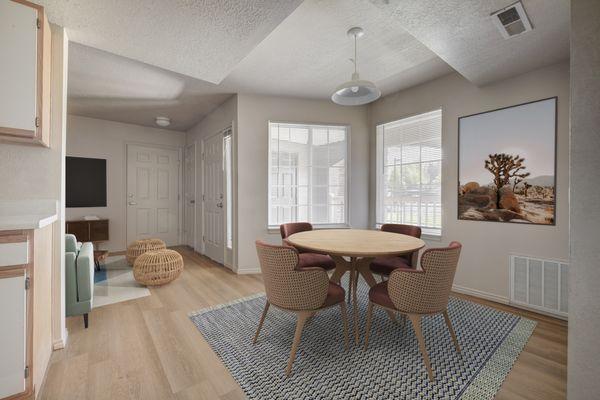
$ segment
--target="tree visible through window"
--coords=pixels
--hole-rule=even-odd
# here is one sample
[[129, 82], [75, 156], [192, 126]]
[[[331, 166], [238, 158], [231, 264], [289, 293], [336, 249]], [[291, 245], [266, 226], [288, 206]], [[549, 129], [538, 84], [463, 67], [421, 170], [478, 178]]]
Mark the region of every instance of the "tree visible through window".
[[279, 123], [269, 123], [269, 211], [268, 226], [275, 227], [286, 222], [307, 221], [317, 225], [342, 225], [347, 223], [347, 173], [348, 131], [346, 126], [337, 126]]
[[377, 126], [377, 205], [376, 216], [378, 224], [389, 223], [400, 223], [420, 226], [426, 234], [441, 235], [442, 223], [441, 212], [441, 109]]

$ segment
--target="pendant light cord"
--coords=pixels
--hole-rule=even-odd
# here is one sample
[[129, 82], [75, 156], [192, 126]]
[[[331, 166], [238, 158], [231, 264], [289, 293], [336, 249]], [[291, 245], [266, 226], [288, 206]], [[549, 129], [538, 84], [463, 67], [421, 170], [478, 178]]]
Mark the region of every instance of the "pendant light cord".
[[354, 72], [356, 75], [357, 71], [357, 36], [358, 35], [354, 34], [355, 50], [354, 64], [355, 68]]

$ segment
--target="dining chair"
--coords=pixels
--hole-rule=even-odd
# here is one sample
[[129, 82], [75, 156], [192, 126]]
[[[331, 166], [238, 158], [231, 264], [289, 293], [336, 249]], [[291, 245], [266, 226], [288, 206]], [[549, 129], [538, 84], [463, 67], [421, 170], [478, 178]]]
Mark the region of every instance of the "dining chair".
[[324, 269], [317, 267], [299, 269], [299, 253], [294, 247], [270, 245], [257, 239], [256, 246], [266, 293], [267, 300], [252, 343], [257, 342], [262, 327], [268, 312], [270, 305], [297, 314], [296, 329], [286, 370], [286, 376], [290, 375], [295, 357], [300, 341], [303, 328], [307, 320], [313, 317], [317, 312], [333, 306], [340, 306], [343, 324], [343, 332], [345, 349], [348, 349], [348, 325], [346, 305], [344, 301], [345, 292], [342, 287], [329, 281], [329, 277]]
[[[299, 267], [300, 269], [316, 267], [322, 268], [328, 271], [335, 269], [336, 265], [334, 260], [329, 255], [314, 253], [300, 249], [297, 249], [299, 253]], [[312, 231], [313, 229], [312, 224], [305, 222], [297, 222], [293, 223], [280, 224], [280, 232], [284, 245], [292, 246], [286, 239], [293, 234], [306, 231]]]
[[385, 309], [401, 313], [408, 316], [412, 323], [423, 359], [428, 372], [429, 379], [433, 381], [434, 377], [426, 347], [421, 325], [422, 317], [442, 313], [457, 352], [461, 351], [457, 338], [448, 314], [447, 307], [456, 269], [462, 246], [459, 242], [453, 241], [447, 248], [433, 248], [424, 251], [421, 257], [421, 270], [410, 268], [396, 268], [390, 275], [389, 280], [378, 284], [372, 287], [369, 292], [369, 303], [367, 313], [364, 348], [367, 350], [371, 326], [373, 307], [376, 305]]
[[[418, 255], [418, 251], [398, 256], [388, 256], [378, 257], [373, 260], [370, 266], [372, 273], [379, 275], [383, 279], [389, 276], [392, 271], [398, 268], [414, 268], [413, 263], [413, 259]], [[413, 225], [397, 224], [383, 224], [380, 229], [381, 231], [407, 235], [419, 238], [421, 237], [421, 228]]]

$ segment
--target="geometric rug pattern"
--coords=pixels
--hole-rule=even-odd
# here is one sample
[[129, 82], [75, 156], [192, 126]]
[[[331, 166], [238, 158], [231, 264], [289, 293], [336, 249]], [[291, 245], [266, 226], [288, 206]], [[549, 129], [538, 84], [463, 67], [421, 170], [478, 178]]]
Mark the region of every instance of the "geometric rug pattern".
[[494, 397], [535, 327], [535, 322], [515, 315], [451, 296], [448, 311], [462, 350], [460, 354], [456, 352], [442, 316], [423, 317], [422, 327], [435, 376], [435, 382], [429, 381], [410, 321], [405, 324], [392, 322], [381, 308], [374, 308], [369, 348], [363, 352], [364, 328], [369, 287], [361, 280], [359, 286], [359, 330], [361, 339], [359, 345], [354, 345], [352, 323], [350, 318], [351, 345], [348, 351], [344, 351], [341, 318], [338, 306], [320, 312], [305, 326], [291, 376], [287, 379], [284, 372], [289, 355], [295, 328], [295, 316], [271, 306], [257, 343], [253, 344], [252, 339], [265, 303], [264, 293], [189, 314], [191, 319], [250, 399], [470, 399], [485, 400]]
[[150, 295], [150, 292], [148, 288], [136, 282], [133, 276], [132, 267], [128, 265], [124, 256], [111, 256], [102, 264], [100, 270], [94, 272], [94, 290], [93, 307], [95, 308], [110, 304], [126, 301]]

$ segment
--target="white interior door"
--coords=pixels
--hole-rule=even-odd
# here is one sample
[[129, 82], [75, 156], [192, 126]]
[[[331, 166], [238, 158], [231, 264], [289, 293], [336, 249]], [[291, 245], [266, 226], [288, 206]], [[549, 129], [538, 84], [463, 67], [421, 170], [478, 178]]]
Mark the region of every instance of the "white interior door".
[[26, 301], [25, 278], [24, 272], [17, 276], [0, 277], [0, 317], [1, 321], [0, 326], [0, 398], [4, 398], [21, 392], [25, 390], [26, 344]]
[[169, 246], [178, 245], [179, 217], [179, 152], [175, 150], [136, 145], [127, 145], [127, 239], [128, 243], [144, 238], [160, 238]]
[[224, 203], [223, 188], [223, 135], [220, 133], [209, 138], [203, 142], [204, 161], [203, 170], [204, 177], [203, 182], [203, 230], [204, 252], [206, 256], [222, 264], [224, 261], [224, 220], [223, 207]]
[[195, 144], [189, 146], [185, 148], [184, 167], [184, 175], [185, 179], [184, 188], [184, 223], [185, 243], [189, 246], [195, 249], [195, 217], [196, 209], [195, 205], [196, 199], [196, 193], [195, 158]]

